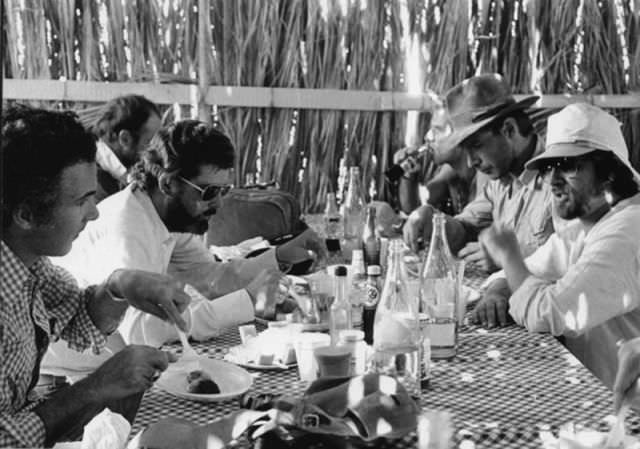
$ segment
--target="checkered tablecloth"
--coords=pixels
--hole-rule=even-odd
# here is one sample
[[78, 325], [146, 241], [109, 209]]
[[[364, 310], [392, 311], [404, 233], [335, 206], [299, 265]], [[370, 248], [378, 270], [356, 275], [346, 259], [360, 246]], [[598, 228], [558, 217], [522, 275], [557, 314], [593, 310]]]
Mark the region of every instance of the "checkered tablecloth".
[[[440, 409], [452, 412], [457, 447], [464, 442], [463, 447], [492, 448], [541, 448], [538, 432], [541, 428], [556, 432], [560, 425], [571, 422], [602, 431], [610, 429], [606, 419], [611, 413], [611, 393], [550, 335], [533, 334], [515, 326], [488, 331], [474, 326], [463, 326], [460, 331], [458, 355], [453, 360], [433, 363], [431, 373], [431, 386], [423, 391], [421, 402], [424, 409]], [[172, 416], [184, 418], [198, 424], [204, 424], [238, 409], [238, 401], [205, 404], [179, 399], [155, 387], [145, 395], [132, 430], [133, 435], [150, 424], [164, 417]], [[250, 392], [301, 395], [307, 385], [298, 380], [296, 369], [285, 371], [253, 371], [254, 382]], [[233, 329], [210, 341], [194, 345], [201, 354], [218, 359], [223, 357], [230, 347], [240, 343], [237, 330]], [[416, 446], [416, 436], [412, 435], [402, 440], [388, 443], [388, 447], [407, 448]], [[640, 418], [633, 412], [627, 419], [627, 432], [640, 433]], [[466, 284], [477, 289], [484, 278], [480, 273], [470, 272]], [[244, 440], [238, 445], [248, 448], [248, 443]], [[172, 346], [172, 350], [179, 351], [179, 346]]]

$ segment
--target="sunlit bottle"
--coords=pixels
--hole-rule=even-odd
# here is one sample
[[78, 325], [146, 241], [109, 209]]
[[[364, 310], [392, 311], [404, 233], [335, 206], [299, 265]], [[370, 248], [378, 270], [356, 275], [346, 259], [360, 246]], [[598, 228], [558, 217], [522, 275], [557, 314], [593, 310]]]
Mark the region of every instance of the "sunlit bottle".
[[338, 264], [343, 262], [341, 252], [340, 241], [342, 237], [344, 229], [341, 215], [337, 205], [335, 193], [327, 193], [325, 210], [324, 215], [325, 240], [328, 252], [328, 264]]
[[381, 241], [376, 228], [376, 211], [375, 207], [369, 206], [367, 210], [362, 237], [362, 246], [364, 254], [364, 261], [366, 266], [373, 265], [380, 265], [381, 245]]
[[420, 291], [420, 310], [423, 315], [422, 323], [423, 329], [430, 339], [432, 359], [445, 359], [454, 357], [456, 353], [457, 341], [457, 321], [456, 317], [457, 289], [455, 265], [447, 240], [445, 227], [446, 223], [445, 214], [438, 212], [433, 215], [433, 231], [427, 258], [422, 269]]
[[362, 225], [364, 220], [365, 201], [360, 179], [360, 171], [358, 167], [350, 167], [349, 172], [349, 182], [346, 197], [342, 205], [341, 212], [344, 230], [344, 245], [342, 245], [343, 255], [347, 261], [351, 261], [351, 251], [360, 246]]
[[363, 305], [362, 318], [362, 323], [365, 342], [370, 345], [373, 344], [374, 326], [375, 313], [380, 297], [380, 285], [381, 267], [377, 265], [369, 265], [367, 268], [366, 295]]
[[334, 346], [338, 345], [340, 338], [340, 332], [343, 330], [348, 330], [352, 329], [352, 320], [351, 322], [352, 307], [347, 295], [347, 267], [340, 265], [335, 268], [335, 278], [334, 285], [335, 289], [334, 300], [330, 308], [329, 317], [331, 344]]
[[404, 386], [412, 397], [420, 399], [420, 359], [422, 335], [419, 326], [418, 301], [407, 294], [406, 271], [402, 260], [403, 244], [400, 240], [392, 240], [389, 246], [389, 259], [387, 275], [375, 315], [373, 337], [374, 355], [372, 360], [371, 367], [374, 371], [396, 377]]
[[352, 324], [355, 328], [361, 326], [362, 322], [362, 310], [366, 295], [366, 279], [367, 281], [365, 266], [363, 251], [360, 249], [354, 249], [352, 253], [352, 261], [350, 269], [350, 277], [349, 300], [352, 306]]

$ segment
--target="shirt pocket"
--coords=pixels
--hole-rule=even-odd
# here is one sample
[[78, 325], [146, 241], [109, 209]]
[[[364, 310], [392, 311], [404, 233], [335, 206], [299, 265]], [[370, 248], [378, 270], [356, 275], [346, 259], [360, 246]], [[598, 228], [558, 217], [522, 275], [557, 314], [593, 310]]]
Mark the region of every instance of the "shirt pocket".
[[521, 244], [521, 248], [524, 258], [533, 253], [539, 247], [543, 245], [554, 231], [551, 208], [542, 206], [539, 208], [531, 208], [522, 220], [526, 223], [523, 227], [521, 235], [518, 236]]

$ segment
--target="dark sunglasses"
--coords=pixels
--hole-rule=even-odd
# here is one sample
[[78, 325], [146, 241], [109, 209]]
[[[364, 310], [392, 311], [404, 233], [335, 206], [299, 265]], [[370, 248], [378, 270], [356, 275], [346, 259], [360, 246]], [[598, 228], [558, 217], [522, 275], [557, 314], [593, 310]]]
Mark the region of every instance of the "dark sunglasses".
[[203, 188], [195, 184], [180, 175], [178, 178], [185, 183], [200, 192], [201, 200], [205, 202], [211, 201], [216, 198], [220, 195], [222, 197], [226, 195], [233, 186], [232, 185], [210, 184]]
[[568, 175], [575, 175], [581, 167], [583, 158], [577, 157], [564, 157], [562, 158], [554, 159], [541, 166], [540, 173], [544, 175], [550, 174], [553, 169], [560, 171]]

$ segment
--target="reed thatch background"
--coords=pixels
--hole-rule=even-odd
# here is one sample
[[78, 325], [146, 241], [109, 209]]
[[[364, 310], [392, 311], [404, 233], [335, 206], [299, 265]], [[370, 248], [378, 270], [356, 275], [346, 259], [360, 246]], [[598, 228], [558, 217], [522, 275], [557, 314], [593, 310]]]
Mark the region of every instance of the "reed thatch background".
[[[440, 93], [470, 75], [491, 71], [501, 72], [511, 83], [515, 93], [591, 93], [621, 94], [640, 91], [640, 0], [321, 0], [210, 0], [210, 50], [207, 65], [212, 84], [223, 85], [406, 91], [414, 74], [407, 71], [408, 62], [419, 69], [419, 86]], [[4, 2], [4, 72], [6, 78], [178, 82], [195, 83], [197, 71], [198, 0], [0, 0]], [[239, 182], [249, 173], [258, 173], [262, 180], [274, 179], [299, 197], [305, 211], [321, 208], [326, 192], [336, 190], [340, 160], [361, 166], [366, 187], [380, 196], [386, 194], [383, 173], [394, 151], [406, 143], [407, 111], [372, 112], [261, 108], [214, 107], [211, 113], [235, 143], [240, 155], [235, 173]], [[636, 167], [640, 161], [640, 110], [612, 110], [621, 119]], [[96, 105], [62, 104], [57, 106], [83, 109], [87, 121], [95, 114]], [[423, 135], [429, 113], [422, 113], [415, 135]], [[538, 111], [543, 117], [550, 111]]]

